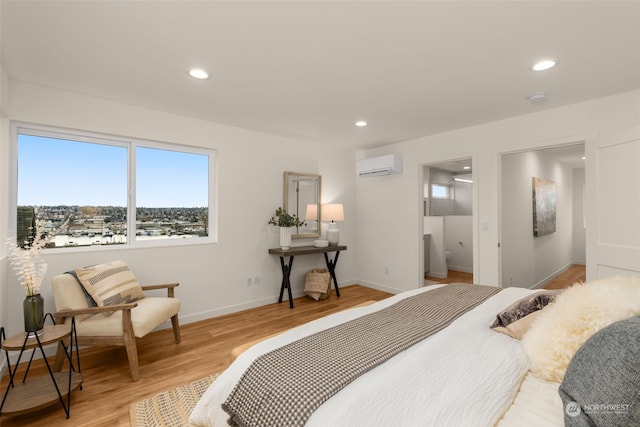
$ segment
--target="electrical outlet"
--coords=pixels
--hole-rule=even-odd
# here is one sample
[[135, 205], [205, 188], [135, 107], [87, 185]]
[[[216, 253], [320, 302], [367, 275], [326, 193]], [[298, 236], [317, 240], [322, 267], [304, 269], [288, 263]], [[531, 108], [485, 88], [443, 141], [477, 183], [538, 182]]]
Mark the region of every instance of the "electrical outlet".
[[384, 273], [387, 274], [389, 273], [389, 269], [386, 265], [384, 268]]
[[248, 277], [246, 283], [247, 281], [247, 286], [252, 286], [253, 284], [253, 279], [252, 277]]
[[254, 276], [253, 279], [253, 285], [258, 285], [260, 282], [260, 277], [258, 276]]

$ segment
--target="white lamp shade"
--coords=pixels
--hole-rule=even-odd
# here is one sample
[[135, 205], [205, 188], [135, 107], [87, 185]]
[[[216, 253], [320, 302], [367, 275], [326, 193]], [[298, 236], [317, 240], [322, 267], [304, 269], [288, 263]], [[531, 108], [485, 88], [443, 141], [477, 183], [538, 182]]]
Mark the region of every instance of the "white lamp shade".
[[342, 204], [323, 204], [321, 211], [321, 221], [328, 221], [332, 222], [339, 221], [344, 221], [344, 210]]

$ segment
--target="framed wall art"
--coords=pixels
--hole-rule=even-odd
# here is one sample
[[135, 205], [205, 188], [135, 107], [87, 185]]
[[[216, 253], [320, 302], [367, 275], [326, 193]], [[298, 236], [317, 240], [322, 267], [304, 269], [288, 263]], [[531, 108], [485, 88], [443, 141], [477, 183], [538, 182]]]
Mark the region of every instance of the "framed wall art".
[[533, 226], [533, 235], [537, 237], [556, 232], [556, 185], [554, 181], [546, 180], [541, 178], [533, 177], [532, 182]]

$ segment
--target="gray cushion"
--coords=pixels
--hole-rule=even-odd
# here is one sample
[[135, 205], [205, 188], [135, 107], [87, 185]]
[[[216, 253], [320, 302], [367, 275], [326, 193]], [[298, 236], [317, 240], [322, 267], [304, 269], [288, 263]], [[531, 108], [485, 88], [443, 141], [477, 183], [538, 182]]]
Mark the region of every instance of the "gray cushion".
[[544, 290], [528, 295], [525, 297], [518, 300], [502, 311], [497, 314], [496, 318], [491, 327], [505, 327], [514, 322], [532, 313], [542, 309], [547, 305], [555, 300], [556, 296], [562, 291], [559, 290]]
[[640, 317], [634, 317], [611, 324], [599, 331], [586, 341], [579, 349], [571, 360], [559, 390], [565, 411], [565, 426], [571, 427], [584, 426], [640, 426]]

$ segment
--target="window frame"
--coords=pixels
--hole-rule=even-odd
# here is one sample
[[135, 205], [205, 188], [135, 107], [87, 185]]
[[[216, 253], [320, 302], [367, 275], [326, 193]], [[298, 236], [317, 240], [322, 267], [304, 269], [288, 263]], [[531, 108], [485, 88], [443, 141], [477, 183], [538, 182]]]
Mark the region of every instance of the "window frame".
[[[208, 148], [128, 137], [111, 135], [93, 132], [18, 122], [11, 122], [11, 145], [10, 150], [12, 171], [9, 178], [10, 194], [8, 222], [11, 236], [17, 234], [18, 180], [18, 134], [60, 139], [78, 142], [101, 144], [118, 147], [124, 147], [127, 151], [127, 237], [125, 243], [116, 245], [98, 245], [61, 247], [47, 250], [57, 253], [66, 252], [105, 250], [114, 250], [132, 248], [159, 247], [210, 244], [218, 242], [217, 158], [217, 150]], [[138, 147], [208, 156], [208, 187], [207, 191], [208, 201], [208, 235], [204, 237], [181, 239], [164, 238], [143, 240], [136, 239], [136, 152]]]
[[[432, 183], [431, 186], [431, 197], [434, 199], [446, 200], [451, 198], [450, 196], [451, 190], [450, 186], [446, 184]], [[437, 187], [444, 188], [446, 192], [445, 196], [434, 195], [434, 187]]]

